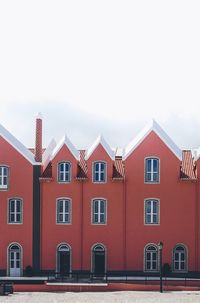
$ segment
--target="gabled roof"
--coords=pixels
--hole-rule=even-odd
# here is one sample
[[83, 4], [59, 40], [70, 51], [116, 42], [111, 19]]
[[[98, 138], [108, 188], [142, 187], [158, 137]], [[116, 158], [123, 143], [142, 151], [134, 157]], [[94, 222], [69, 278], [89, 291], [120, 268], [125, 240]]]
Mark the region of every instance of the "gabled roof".
[[133, 139], [135, 140], [131, 141], [125, 149], [124, 158], [125, 159], [133, 152], [148, 135], [151, 131], [154, 131], [160, 138], [176, 156], [180, 161], [182, 158], [182, 152], [179, 148], [166, 133], [155, 120], [153, 120]]
[[97, 137], [97, 138], [88, 150], [87, 150], [85, 159], [88, 160], [89, 158], [98, 146], [100, 143], [104, 149], [113, 161], [115, 156], [114, 154], [115, 154], [113, 150], [110, 147], [103, 137], [101, 135]]
[[0, 124], [0, 136], [3, 138], [15, 149], [27, 160], [33, 165], [38, 165], [39, 163], [40, 162], [36, 162], [34, 156], [32, 152], [27, 148], [17, 139], [6, 129]]
[[44, 153], [43, 154], [42, 158], [43, 168], [45, 170], [49, 163], [51, 158], [52, 153], [56, 146], [56, 141], [53, 139], [52, 139], [49, 144]]
[[79, 161], [80, 159], [79, 151], [77, 150], [66, 135], [61, 139], [61, 140], [56, 146], [53, 150], [51, 155], [50, 160], [52, 160], [57, 154], [64, 145], [66, 145], [74, 157]]

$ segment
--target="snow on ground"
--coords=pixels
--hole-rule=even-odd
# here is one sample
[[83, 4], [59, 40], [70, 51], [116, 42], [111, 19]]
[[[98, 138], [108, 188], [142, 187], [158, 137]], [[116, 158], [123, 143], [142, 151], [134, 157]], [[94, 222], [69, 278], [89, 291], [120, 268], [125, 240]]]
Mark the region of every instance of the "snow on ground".
[[45, 292], [39, 293], [40, 292], [14, 293], [13, 295], [5, 296], [0, 296], [0, 302], [10, 303], [14, 302], [15, 303], [187, 303], [193, 303], [200, 302], [200, 291], [188, 292], [166, 292], [161, 294], [158, 292], [142, 292], [124, 291], [119, 292], [89, 292], [91, 293], [86, 292], [72, 293], [73, 292], [57, 293], [49, 293]]

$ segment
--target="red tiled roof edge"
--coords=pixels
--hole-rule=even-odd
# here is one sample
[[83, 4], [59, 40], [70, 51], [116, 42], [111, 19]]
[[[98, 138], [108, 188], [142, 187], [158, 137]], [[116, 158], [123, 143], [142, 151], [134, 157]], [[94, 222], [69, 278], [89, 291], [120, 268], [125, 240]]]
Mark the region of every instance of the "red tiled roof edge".
[[196, 167], [192, 156], [192, 152], [189, 150], [183, 150], [182, 153], [182, 160], [180, 172], [180, 177], [181, 179], [192, 180], [197, 180], [196, 171]]

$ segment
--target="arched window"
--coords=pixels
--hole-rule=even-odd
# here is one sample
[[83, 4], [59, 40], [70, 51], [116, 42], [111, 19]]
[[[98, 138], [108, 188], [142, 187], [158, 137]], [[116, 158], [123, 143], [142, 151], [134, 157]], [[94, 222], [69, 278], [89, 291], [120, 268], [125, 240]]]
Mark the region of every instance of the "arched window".
[[148, 183], [159, 183], [160, 179], [159, 163], [159, 159], [158, 158], [150, 157], [145, 159], [145, 182]]
[[14, 198], [9, 200], [9, 215], [8, 222], [11, 223], [15, 224], [20, 223], [22, 223], [22, 200], [18, 198]]
[[95, 224], [106, 224], [107, 216], [106, 210], [107, 210], [106, 204], [106, 200], [102, 199], [95, 199], [93, 200], [92, 201], [92, 223]]
[[184, 245], [179, 245], [179, 244], [175, 246], [173, 250], [173, 270], [176, 271], [187, 271], [187, 253], [186, 249]]
[[63, 162], [58, 163], [58, 182], [70, 182], [71, 180], [71, 163], [67, 161], [63, 161]]
[[11, 244], [8, 249], [8, 262], [9, 260], [8, 269], [9, 275], [15, 277], [21, 276], [22, 266], [22, 256], [21, 247], [19, 244], [15, 243], [13, 244]]
[[60, 224], [70, 224], [71, 222], [71, 201], [70, 199], [62, 198], [61, 199], [57, 199], [56, 204], [57, 202], [57, 223]]
[[150, 244], [145, 247], [145, 271], [158, 271], [158, 250], [157, 246], [153, 244]]
[[0, 165], [0, 189], [4, 190], [8, 189], [9, 177], [9, 169], [8, 167], [4, 165]]
[[99, 162], [94, 162], [93, 167], [93, 182], [99, 183], [103, 183], [106, 182], [106, 163], [101, 161], [97, 161]]
[[146, 199], [145, 202], [145, 224], [158, 224], [160, 223], [159, 212], [159, 200], [155, 199]]

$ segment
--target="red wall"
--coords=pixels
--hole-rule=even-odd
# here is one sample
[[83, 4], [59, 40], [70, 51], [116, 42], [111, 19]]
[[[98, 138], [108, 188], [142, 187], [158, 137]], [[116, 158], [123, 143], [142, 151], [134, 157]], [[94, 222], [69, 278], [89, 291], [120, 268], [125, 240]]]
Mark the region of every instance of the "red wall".
[[[88, 181], [84, 185], [84, 225], [83, 223], [84, 231], [84, 246], [83, 251], [84, 269], [91, 269], [91, 249], [94, 244], [99, 243], [103, 244], [105, 246], [107, 253], [107, 263], [108, 265], [107, 270], [123, 269], [123, 198], [123, 183], [119, 182], [115, 182], [112, 180], [113, 166], [113, 160], [110, 158], [101, 145], [99, 145], [87, 161], [88, 171]], [[97, 225], [91, 224], [91, 201], [95, 198], [103, 198], [107, 200], [107, 225]], [[105, 161], [107, 164], [107, 183], [92, 183], [92, 167], [94, 161]]]
[[[187, 247], [189, 252], [189, 270], [195, 270], [195, 224], [194, 220], [195, 208], [195, 184], [187, 182], [180, 181], [180, 161], [167, 147], [153, 131], [146, 138], [133, 152], [125, 161], [126, 173], [127, 213], [127, 269], [143, 270], [143, 262], [144, 248], [147, 243], [157, 243], [162, 240], [164, 244], [163, 253], [163, 262], [172, 264], [172, 254], [173, 248], [176, 244], [181, 243]], [[144, 184], [144, 158], [154, 156], [160, 158], [160, 184]], [[149, 226], [144, 224], [144, 200], [148, 198], [155, 198], [160, 199], [160, 225]]]
[[[76, 180], [77, 172], [77, 161], [66, 146], [65, 144], [52, 161], [52, 171], [53, 181], [46, 183], [41, 183], [41, 269], [45, 270], [50, 269], [56, 270], [56, 252], [57, 246], [61, 243], [66, 243], [72, 247], [72, 269], [80, 269], [80, 229], [81, 231], [80, 222], [80, 216], [81, 188], [80, 183]], [[56, 224], [56, 199], [60, 197], [64, 197], [72, 199], [72, 224], [66, 225]], [[70, 183], [64, 183], [62, 184], [57, 182], [57, 163], [64, 160], [70, 161], [72, 165], [72, 179]]]
[[[42, 262], [42, 269], [56, 269], [56, 249], [59, 243], [65, 242], [72, 247], [72, 270], [78, 269], [91, 270], [91, 249], [94, 244], [101, 243], [106, 247], [107, 257], [107, 270], [144, 270], [144, 246], [150, 243], [156, 244], [160, 241], [164, 242], [163, 257], [163, 262], [172, 265], [172, 254], [174, 246], [180, 242], [188, 248], [188, 267], [190, 271], [198, 269], [195, 260], [195, 253], [196, 245], [195, 239], [196, 183], [180, 181], [180, 161], [153, 131], [146, 138], [132, 153], [125, 161], [125, 169], [126, 179], [125, 183], [112, 181], [113, 161], [100, 144], [87, 161], [88, 173], [88, 180], [82, 183], [76, 180], [77, 161], [65, 145], [52, 161], [53, 173], [53, 181], [41, 184], [42, 188], [41, 202], [42, 206], [42, 248], [41, 252]], [[60, 197], [68, 197], [72, 199], [72, 225], [56, 225], [56, 200]], [[160, 184], [144, 184], [144, 158], [152, 156], [158, 157], [160, 161]], [[107, 225], [91, 225], [91, 201], [95, 198], [105, 198], [107, 202]], [[144, 201], [148, 198], [156, 198], [160, 200], [160, 225], [144, 225]], [[57, 179], [57, 163], [62, 160], [72, 161], [73, 180], [68, 184], [58, 184]], [[94, 161], [105, 161], [107, 165], [107, 182], [102, 184], [96, 184], [92, 182], [92, 166]]]
[[[22, 246], [23, 250], [23, 269], [28, 265], [32, 265], [32, 211], [33, 189], [33, 166], [6, 141], [0, 136], [0, 165], [6, 165], [10, 167], [10, 175], [9, 186], [8, 190], [1, 190], [0, 193], [1, 210], [0, 215], [1, 244], [0, 255], [0, 269], [7, 269], [7, 249], [9, 245], [13, 242], [17, 242]], [[12, 198], [17, 197], [23, 199], [23, 224], [8, 224], [8, 199]]]

